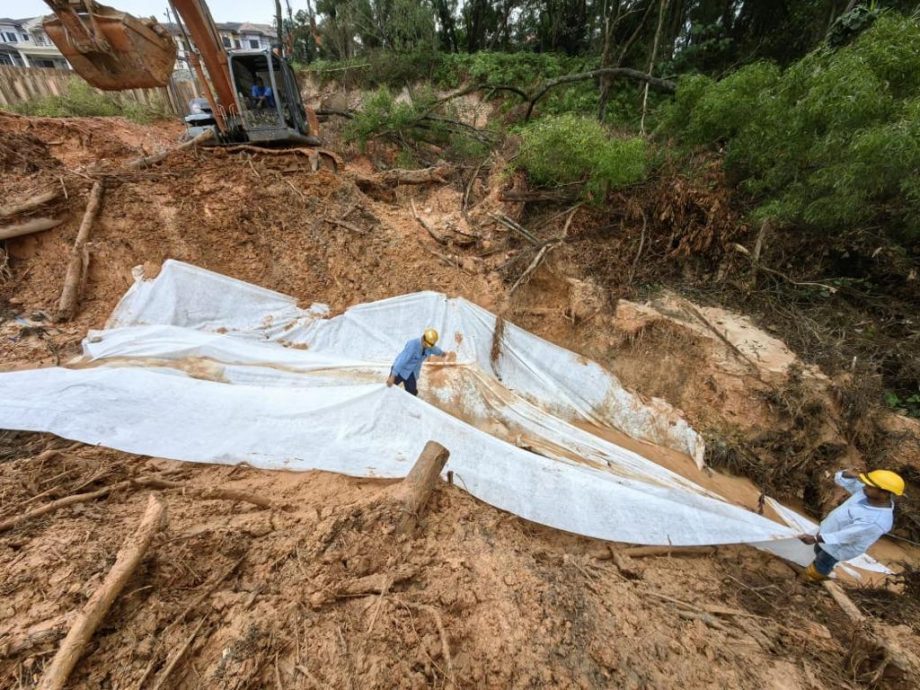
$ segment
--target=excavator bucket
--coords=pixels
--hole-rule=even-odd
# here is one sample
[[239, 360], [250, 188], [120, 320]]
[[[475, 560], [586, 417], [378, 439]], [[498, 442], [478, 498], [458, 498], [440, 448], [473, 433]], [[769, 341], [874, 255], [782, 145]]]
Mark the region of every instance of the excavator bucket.
[[90, 2], [67, 0], [45, 0], [56, 13], [42, 21], [45, 31], [79, 75], [92, 85], [102, 90], [121, 90], [135, 88], [165, 87], [174, 68], [176, 59], [176, 45], [165, 29], [151, 19], [141, 20], [112, 8]]

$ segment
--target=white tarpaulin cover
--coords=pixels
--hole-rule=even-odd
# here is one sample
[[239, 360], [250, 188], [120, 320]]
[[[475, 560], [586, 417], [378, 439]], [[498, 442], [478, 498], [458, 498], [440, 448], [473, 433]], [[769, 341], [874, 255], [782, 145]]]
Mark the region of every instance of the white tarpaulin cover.
[[[428, 440], [437, 440], [452, 452], [448, 464], [458, 484], [485, 502], [535, 522], [601, 539], [650, 545], [752, 544], [804, 565], [812, 560], [811, 550], [793, 537], [800, 531], [736, 506], [682, 477], [587, 430], [593, 425], [613, 427], [634, 437], [679, 450], [702, 464], [703, 444], [698, 434], [665, 401], [644, 399], [624, 389], [613, 375], [597, 364], [509, 324], [496, 324], [496, 316], [466, 301], [427, 291], [357, 306], [332, 319], [322, 304], [303, 310], [289, 297], [179, 262], [168, 260], [155, 280], [138, 279], [115, 310], [105, 330], [90, 333], [84, 342], [84, 359], [69, 366], [0, 374], [0, 428], [40, 431], [134, 453], [208, 463], [246, 463], [266, 469], [325, 470], [358, 476], [403, 477]], [[455, 354], [424, 366], [420, 400], [383, 383], [393, 359], [405, 343], [429, 325], [440, 330], [442, 347]]]

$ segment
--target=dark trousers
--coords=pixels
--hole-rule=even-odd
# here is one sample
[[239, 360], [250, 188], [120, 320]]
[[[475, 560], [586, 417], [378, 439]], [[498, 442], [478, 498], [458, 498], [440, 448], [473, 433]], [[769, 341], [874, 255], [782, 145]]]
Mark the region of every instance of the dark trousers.
[[815, 558], [814, 565], [816, 570], [822, 575], [829, 576], [838, 561], [822, 549], [818, 544], [814, 545]]
[[398, 374], [395, 378], [395, 384], [397, 385], [404, 384], [404, 388], [406, 391], [414, 396], [418, 395], [416, 376], [412, 375], [406, 379], [401, 378]]

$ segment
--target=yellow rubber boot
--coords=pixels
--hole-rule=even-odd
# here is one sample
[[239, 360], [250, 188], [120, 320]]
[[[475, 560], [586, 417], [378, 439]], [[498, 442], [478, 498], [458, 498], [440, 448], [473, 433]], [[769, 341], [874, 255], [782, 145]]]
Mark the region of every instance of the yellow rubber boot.
[[818, 572], [813, 562], [803, 571], [803, 575], [805, 579], [811, 582], [821, 582], [830, 579]]

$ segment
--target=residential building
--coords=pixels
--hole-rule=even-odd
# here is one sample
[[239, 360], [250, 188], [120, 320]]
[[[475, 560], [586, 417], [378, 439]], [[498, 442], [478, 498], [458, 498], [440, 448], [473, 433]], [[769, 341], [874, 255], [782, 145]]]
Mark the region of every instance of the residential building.
[[24, 19], [0, 18], [0, 65], [10, 65], [24, 67], [70, 68], [70, 65], [47, 35], [42, 26], [42, 16]]
[[[229, 50], [266, 50], [271, 48], [275, 35], [275, 30], [271, 25], [242, 22], [216, 22], [217, 29], [224, 47]], [[187, 66], [183, 38], [178, 26], [174, 23], [162, 23], [173, 37], [178, 47], [176, 69], [181, 69]]]

